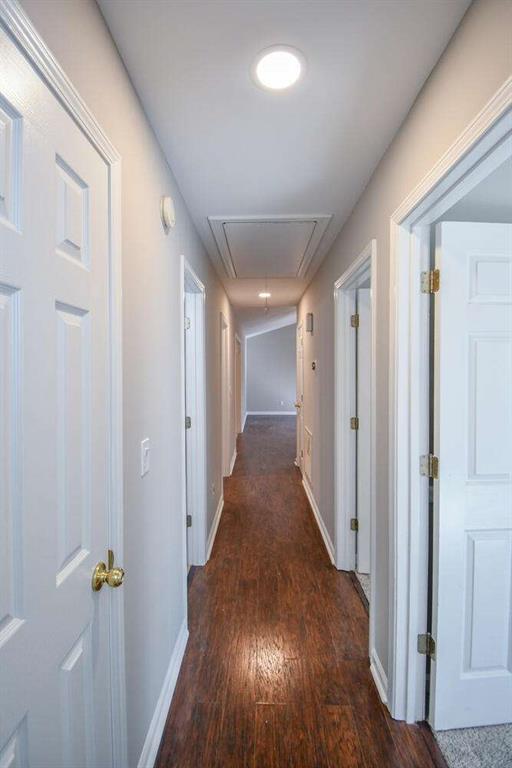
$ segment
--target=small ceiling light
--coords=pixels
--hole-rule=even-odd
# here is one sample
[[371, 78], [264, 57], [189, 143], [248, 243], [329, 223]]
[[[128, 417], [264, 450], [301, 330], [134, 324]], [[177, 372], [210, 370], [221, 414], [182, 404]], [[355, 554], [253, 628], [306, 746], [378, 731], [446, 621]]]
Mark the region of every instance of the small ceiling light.
[[271, 293], [266, 291], [264, 292], [260, 292], [259, 295], [260, 298], [269, 298], [271, 297]]
[[252, 68], [252, 74], [255, 81], [261, 87], [272, 90], [283, 90], [295, 84], [303, 73], [305, 66], [305, 58], [297, 49], [284, 45], [276, 45], [262, 51], [257, 57]]

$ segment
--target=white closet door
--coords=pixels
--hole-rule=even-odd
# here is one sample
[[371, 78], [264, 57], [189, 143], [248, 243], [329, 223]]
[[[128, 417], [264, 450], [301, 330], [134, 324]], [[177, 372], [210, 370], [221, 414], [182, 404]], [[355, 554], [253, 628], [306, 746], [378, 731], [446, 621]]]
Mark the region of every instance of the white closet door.
[[0, 765], [38, 768], [106, 768], [112, 761], [109, 630], [110, 600], [109, 588], [93, 594], [90, 577], [97, 562], [105, 559], [108, 545], [109, 358], [108, 333], [109, 176], [105, 163], [5, 33], [0, 33], [0, 326]]
[[441, 272], [441, 286], [436, 298], [436, 337], [435, 452], [439, 459], [439, 480], [435, 482], [434, 580], [433, 632], [436, 642], [436, 657], [432, 665], [431, 721], [436, 729], [512, 722], [512, 639], [511, 635], [512, 541], [512, 225], [476, 223], [445, 223], [438, 225], [436, 235], [436, 263]]

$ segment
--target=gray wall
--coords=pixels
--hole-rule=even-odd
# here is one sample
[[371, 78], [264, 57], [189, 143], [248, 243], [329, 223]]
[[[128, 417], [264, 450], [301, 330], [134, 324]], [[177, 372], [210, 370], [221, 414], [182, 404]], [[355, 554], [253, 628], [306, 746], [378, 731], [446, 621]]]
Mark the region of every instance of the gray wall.
[[246, 382], [246, 404], [247, 412], [287, 412], [294, 411], [294, 405], [296, 397], [296, 325], [294, 324], [269, 332], [260, 334], [247, 339]]
[[[180, 408], [181, 368], [179, 329], [180, 317], [180, 254], [184, 254], [207, 288], [208, 399], [207, 404], [208, 460], [208, 516], [211, 523], [221, 493], [220, 438], [220, 310], [224, 312], [234, 336], [234, 325], [229, 304], [191, 221], [170, 169], [160, 149], [97, 6], [93, 0], [21, 0], [36, 27], [122, 157], [123, 356], [125, 566], [128, 576], [124, 589], [127, 680], [129, 766], [136, 766], [158, 698], [178, 634], [186, 615], [186, 596], [184, 586], [183, 520], [180, 495], [184, 470], [181, 452], [182, 429]], [[174, 196], [178, 225], [166, 237], [159, 218], [159, 204], [162, 193]], [[151, 470], [144, 478], [139, 478], [139, 442], [147, 436], [151, 441]], [[144, 565], [144, 579], [136, 578]]]
[[[376, 610], [376, 650], [386, 673], [388, 672], [389, 528], [388, 480], [389, 316], [390, 217], [397, 207], [429, 171], [512, 73], [512, 50], [510, 32], [512, 28], [512, 3], [508, 0], [477, 0], [470, 7], [460, 26], [430, 76], [398, 133], [376, 170], [324, 262], [300, 301], [299, 320], [305, 321], [306, 312], [315, 312], [315, 335], [305, 334], [305, 390], [304, 413], [305, 426], [312, 430], [315, 449], [312, 465], [312, 488], [323, 520], [334, 542], [334, 356], [334, 325], [333, 284], [373, 237], [377, 240], [377, 279], [376, 283], [377, 315], [377, 444], [376, 599], [371, 601]], [[316, 372], [311, 371], [311, 362], [314, 358], [318, 362]]]

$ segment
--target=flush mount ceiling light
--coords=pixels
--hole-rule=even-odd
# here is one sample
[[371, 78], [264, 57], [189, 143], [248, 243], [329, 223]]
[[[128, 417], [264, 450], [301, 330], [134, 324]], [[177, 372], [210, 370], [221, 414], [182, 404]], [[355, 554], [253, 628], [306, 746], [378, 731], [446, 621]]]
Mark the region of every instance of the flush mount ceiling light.
[[266, 291], [264, 292], [260, 292], [259, 295], [260, 298], [269, 298], [271, 297], [271, 293]]
[[284, 90], [297, 82], [305, 70], [305, 59], [302, 53], [293, 47], [284, 45], [275, 45], [260, 52], [253, 65], [251, 71], [256, 84], [263, 88], [271, 90]]

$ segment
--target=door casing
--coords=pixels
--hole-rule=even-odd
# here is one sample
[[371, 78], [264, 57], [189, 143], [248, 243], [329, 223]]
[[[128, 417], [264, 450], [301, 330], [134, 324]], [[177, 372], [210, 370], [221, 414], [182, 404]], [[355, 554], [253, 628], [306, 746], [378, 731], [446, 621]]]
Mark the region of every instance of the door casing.
[[392, 215], [390, 222], [391, 277], [390, 282], [389, 482], [390, 602], [388, 674], [387, 700], [392, 717], [411, 723], [425, 719], [425, 657], [417, 653], [417, 636], [427, 631], [428, 567], [428, 518], [429, 482], [419, 472], [419, 457], [429, 452], [429, 296], [420, 292], [421, 272], [430, 269], [430, 225], [472, 189], [509, 155], [512, 139], [512, 77], [510, 77], [427, 175], [410, 193]]
[[354, 433], [350, 428], [350, 418], [354, 415], [355, 397], [355, 347], [354, 330], [351, 326], [351, 316], [355, 310], [355, 290], [370, 278], [371, 288], [371, 334], [370, 441], [371, 445], [370, 468], [371, 485], [370, 496], [371, 539], [370, 544], [370, 577], [372, 598], [370, 608], [369, 649], [371, 672], [382, 697], [384, 697], [381, 663], [375, 651], [375, 623], [377, 591], [375, 581], [375, 554], [376, 548], [375, 497], [376, 437], [376, 321], [377, 249], [376, 240], [371, 240], [350, 266], [334, 284], [335, 318], [335, 499], [335, 557], [336, 567], [341, 570], [355, 570], [355, 534], [350, 527], [350, 521], [355, 507], [356, 463], [356, 446]]
[[[181, 256], [181, 263], [183, 300], [182, 305], [185, 310], [185, 293], [191, 294], [190, 304], [192, 309], [191, 328], [187, 330], [183, 327], [182, 339], [188, 334], [187, 338], [190, 342], [190, 349], [186, 351], [194, 374], [188, 382], [186, 372], [185, 349], [183, 363], [182, 396], [184, 415], [192, 419], [190, 454], [194, 457], [188, 460], [189, 452], [185, 438], [183, 444], [183, 456], [186, 469], [185, 487], [183, 491], [185, 498], [185, 515], [190, 513], [192, 517], [191, 534], [189, 540], [188, 565], [202, 565], [206, 564], [207, 490], [206, 432], [206, 315], [206, 289], [184, 256]], [[190, 395], [188, 409], [185, 414], [186, 391], [188, 386]], [[193, 491], [187, 499], [187, 486]]]
[[230, 454], [231, 430], [231, 395], [230, 372], [230, 329], [229, 324], [222, 312], [220, 314], [220, 375], [221, 397], [221, 423], [222, 445], [222, 476], [227, 478], [231, 473], [231, 462], [232, 458]]
[[[109, 337], [109, 524], [110, 547], [115, 551], [118, 562], [124, 562], [122, 415], [122, 364], [121, 201], [121, 158], [76, 90], [19, 4], [11, 0], [2, 0], [0, 7], [0, 23], [33, 67], [42, 81], [53, 93], [106, 163], [109, 173], [109, 305], [108, 331]], [[110, 653], [111, 677], [113, 767], [123, 768], [127, 763], [124, 627], [124, 602], [122, 593], [110, 601]]]

